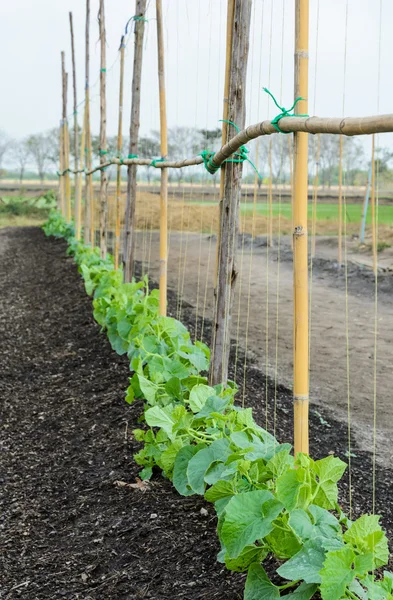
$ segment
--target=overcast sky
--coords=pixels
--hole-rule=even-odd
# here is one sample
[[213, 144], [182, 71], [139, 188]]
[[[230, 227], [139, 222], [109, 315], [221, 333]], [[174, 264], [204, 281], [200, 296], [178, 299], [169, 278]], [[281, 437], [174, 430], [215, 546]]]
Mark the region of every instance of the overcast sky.
[[[66, 63], [71, 79], [70, 46], [68, 11], [73, 11], [76, 46], [78, 101], [83, 101], [85, 0], [1, 0], [0, 5], [0, 70], [2, 82], [0, 100], [0, 129], [17, 138], [57, 126], [61, 115], [60, 51], [66, 51]], [[344, 113], [351, 116], [393, 112], [393, 82], [391, 60], [393, 53], [393, 37], [390, 30], [393, 20], [393, 1], [382, 0], [381, 71], [380, 95], [378, 100], [378, 59], [380, 39], [379, 0], [349, 0], [347, 42], [347, 67], [344, 87], [344, 64], [346, 0], [310, 0], [310, 113], [322, 116], [341, 116], [343, 112], [343, 96], [345, 88]], [[164, 0], [168, 124], [215, 128], [221, 116], [223, 82], [226, 0]], [[286, 107], [291, 104], [293, 97], [294, 0], [254, 0], [247, 88], [247, 124], [274, 116], [277, 112], [260, 88], [267, 85]], [[135, 0], [106, 0], [108, 80], [108, 134], [115, 134], [117, 127], [118, 85], [119, 72], [118, 47], [127, 20], [134, 14]], [[145, 134], [159, 126], [157, 76], [155, 0], [148, 0], [142, 91], [141, 131]], [[98, 0], [91, 0], [91, 85], [97, 82], [99, 74]], [[133, 50], [133, 33], [128, 38], [126, 57], [125, 132], [128, 127]], [[98, 83], [92, 90], [92, 128], [96, 133], [99, 128]], [[72, 96], [69, 84], [68, 112], [72, 113]], [[316, 59], [318, 67], [316, 85], [314, 76]], [[315, 48], [318, 28], [318, 54]]]

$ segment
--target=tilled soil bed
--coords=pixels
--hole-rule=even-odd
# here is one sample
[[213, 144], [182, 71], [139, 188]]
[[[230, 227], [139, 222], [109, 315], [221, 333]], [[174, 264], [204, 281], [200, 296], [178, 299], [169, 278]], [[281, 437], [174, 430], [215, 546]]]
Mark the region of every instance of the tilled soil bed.
[[[141, 413], [140, 402], [130, 407], [123, 402], [129, 374], [127, 360], [116, 355], [92, 318], [91, 300], [86, 296], [81, 279], [71, 258], [66, 257], [66, 243], [46, 238], [38, 228], [19, 228], [0, 231], [0, 396], [1, 400], [0, 509], [0, 598], [98, 600], [112, 600], [145, 598], [167, 600], [237, 599], [243, 597], [244, 575], [231, 573], [216, 562], [218, 547], [213, 507], [197, 497], [183, 498], [157, 473], [146, 491], [126, 486], [120, 487], [116, 482], [135, 483], [138, 469], [132, 457], [138, 447], [131, 435]], [[268, 381], [261, 372], [250, 363], [247, 370], [246, 404], [254, 407], [258, 422], [264, 426], [267, 397], [269, 428], [273, 426], [274, 402], [276, 406], [276, 434], [280, 441], [291, 440], [291, 397], [287, 390]], [[333, 452], [345, 459], [347, 444], [347, 427], [330, 418], [329, 412], [319, 410], [319, 414], [311, 413], [311, 453], [317, 458]], [[372, 498], [372, 456], [357, 449], [354, 442], [352, 459], [353, 509], [355, 515], [370, 509]], [[376, 475], [377, 489], [377, 511], [383, 515], [383, 522], [392, 540], [392, 471], [378, 467]], [[193, 331], [195, 315], [191, 307], [183, 306], [183, 322]], [[348, 480], [347, 476], [341, 487], [342, 502], [348, 508]], [[174, 294], [169, 295], [169, 314], [175, 314], [177, 300]], [[241, 382], [243, 360], [238, 360], [237, 379]], [[208, 337], [210, 325], [206, 321], [203, 328]]]

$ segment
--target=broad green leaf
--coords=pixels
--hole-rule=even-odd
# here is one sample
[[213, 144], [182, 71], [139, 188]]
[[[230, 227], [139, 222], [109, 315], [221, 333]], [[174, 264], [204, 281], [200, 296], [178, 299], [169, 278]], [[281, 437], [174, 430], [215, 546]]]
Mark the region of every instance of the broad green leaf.
[[213, 388], [209, 386], [200, 384], [194, 386], [191, 390], [188, 402], [192, 411], [197, 414], [204, 406], [208, 398], [215, 395], [215, 392]]
[[296, 590], [284, 596], [285, 600], [310, 600], [316, 592], [317, 588], [317, 584], [308, 584], [303, 581], [296, 589]]
[[266, 557], [267, 551], [263, 546], [250, 545], [245, 547], [239, 556], [235, 559], [231, 558], [225, 553], [224, 557], [224, 561], [227, 568], [229, 570], [237, 572], [243, 572], [247, 570], [252, 563], [259, 563]]
[[161, 455], [161, 463], [167, 477], [171, 478], [173, 470], [176, 457], [179, 450], [183, 447], [183, 443], [180, 439], [176, 439], [173, 443], [171, 443], [165, 451]]
[[243, 549], [254, 542], [267, 536], [273, 530], [273, 522], [282, 509], [281, 503], [277, 502], [269, 491], [265, 490], [257, 490], [236, 495], [227, 503], [221, 534], [222, 540], [227, 550], [229, 557], [234, 558], [240, 555]]
[[251, 448], [252, 444], [252, 442], [249, 437], [247, 433], [244, 431], [239, 431], [231, 434], [230, 438], [234, 445], [236, 445], [238, 448], [245, 449]]
[[294, 530], [297, 536], [304, 541], [318, 537], [324, 537], [329, 538], [336, 537], [341, 530], [340, 525], [336, 518], [326, 510], [311, 504], [308, 508], [308, 510], [312, 517], [303, 509], [296, 509], [291, 512], [289, 520], [290, 527]]
[[279, 451], [270, 459], [266, 465], [266, 469], [271, 472], [274, 478], [277, 478], [281, 475], [286, 471], [293, 468], [294, 464], [294, 459], [292, 455], [290, 455], [290, 449], [286, 448], [280, 451]]
[[291, 511], [296, 508], [306, 508], [311, 499], [311, 488], [307, 481], [307, 473], [305, 469], [301, 467], [284, 472], [276, 481], [276, 494], [279, 501], [282, 502], [287, 510]]
[[342, 598], [345, 594], [347, 588], [351, 583], [355, 577], [355, 572], [352, 567], [356, 555], [350, 547], [344, 547], [339, 550], [328, 552], [322, 568], [320, 572], [321, 582], [320, 590], [323, 600], [337, 600]]
[[314, 462], [313, 469], [317, 475], [320, 482], [326, 481], [330, 481], [337, 482], [341, 479], [348, 465], [340, 459], [336, 457], [332, 456], [327, 457], [322, 459]]
[[325, 552], [322, 546], [320, 539], [317, 538], [306, 542], [299, 552], [277, 569], [277, 573], [282, 577], [289, 580], [297, 580], [302, 579], [307, 583], [320, 583], [321, 581], [320, 571], [324, 563], [325, 556]]
[[180, 400], [182, 399], [182, 389], [181, 384], [179, 378], [175, 377], [173, 377], [167, 381], [165, 385], [165, 391], [170, 395], [174, 397], [175, 399]]
[[210, 502], [214, 503], [218, 500], [224, 498], [233, 496], [235, 492], [234, 487], [233, 481], [219, 480], [211, 487], [205, 492], [205, 499]]
[[221, 413], [228, 405], [229, 400], [225, 398], [221, 398], [217, 396], [210, 396], [206, 401], [206, 402], [202, 408], [195, 416], [197, 418], [204, 418], [208, 417], [212, 413]]
[[373, 553], [374, 557], [374, 563], [376, 569], [388, 562], [389, 556], [388, 542], [386, 536], [379, 523], [380, 516], [376, 515], [363, 515], [353, 523], [344, 535], [344, 540], [354, 548], [358, 552], [364, 554]]
[[143, 480], [149, 480], [152, 476], [153, 470], [152, 472], [152, 467], [148, 466], [145, 466], [139, 474], [140, 478]]
[[173, 483], [178, 493], [184, 496], [188, 496], [195, 493], [188, 484], [187, 469], [190, 460], [203, 446], [188, 445], [180, 449], [175, 460], [173, 474]]
[[199, 451], [190, 461], [187, 469], [187, 473], [189, 484], [196, 493], [203, 495], [205, 490], [205, 474], [211, 464], [217, 461], [225, 462], [229, 455], [229, 442], [225, 439], [222, 438], [214, 441], [210, 446]]
[[138, 383], [143, 396], [149, 404], [154, 404], [156, 396], [157, 390], [157, 386], [141, 375], [137, 375]]
[[117, 327], [118, 335], [122, 338], [127, 340], [129, 334], [131, 329], [131, 324], [128, 318], [123, 318], [118, 322]]
[[222, 474], [225, 468], [225, 464], [222, 462], [215, 462], [210, 465], [205, 474], [204, 479], [207, 484], [212, 485], [222, 479]]
[[145, 411], [145, 415], [146, 423], [151, 427], [157, 427], [161, 428], [170, 436], [171, 436], [175, 422], [171, 415], [172, 407], [166, 407], [162, 408], [158, 406], [155, 406]]
[[244, 600], [278, 600], [280, 597], [280, 592], [278, 587], [271, 582], [262, 566], [258, 563], [254, 563], [249, 567], [244, 594]]
[[285, 559], [293, 557], [301, 548], [301, 545], [292, 530], [282, 527], [275, 527], [270, 534], [266, 537], [266, 541], [275, 555], [280, 559]]

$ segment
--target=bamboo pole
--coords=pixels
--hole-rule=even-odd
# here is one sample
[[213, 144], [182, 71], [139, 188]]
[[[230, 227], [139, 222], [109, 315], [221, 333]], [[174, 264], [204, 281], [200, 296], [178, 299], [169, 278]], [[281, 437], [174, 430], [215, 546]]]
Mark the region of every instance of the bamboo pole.
[[[291, 203], [291, 214], [292, 232], [294, 229], [294, 222], [293, 199], [293, 141], [292, 136], [287, 136], [288, 149], [289, 169], [290, 181]], [[293, 236], [291, 242], [291, 247], [293, 251]]]
[[86, 142], [86, 111], [85, 109], [81, 137], [81, 141], [79, 159], [79, 173], [77, 173], [77, 193], [76, 195], [79, 200], [77, 204], [76, 221], [76, 238], [80, 239], [81, 235], [82, 221], [82, 193], [83, 175], [82, 177], [84, 158], [84, 153]]
[[59, 135], [59, 170], [60, 174], [59, 179], [59, 203], [58, 208], [64, 218], [65, 216], [65, 180], [62, 174], [64, 170], [64, 147], [63, 143], [64, 139], [64, 132], [63, 117], [60, 122]]
[[[229, 112], [229, 97], [230, 85], [231, 63], [233, 32], [234, 14], [235, 0], [227, 0], [227, 17], [226, 40], [226, 53], [225, 74], [224, 85], [223, 108], [222, 131], [222, 147], [228, 142], [229, 130], [228, 118]], [[220, 178], [220, 198], [218, 210], [219, 214], [218, 222], [220, 223], [222, 213], [226, 166], [224, 163], [221, 167]], [[216, 265], [214, 279], [214, 294], [216, 297], [216, 292], [219, 264], [219, 251], [221, 243], [221, 230], [219, 226], [217, 233], [216, 252]]]
[[[69, 160], [70, 150], [70, 144], [68, 123], [66, 118], [64, 125], [64, 139], [65, 157], [64, 161], [65, 177], [66, 203], [66, 220], [70, 223], [72, 218], [71, 203], [71, 194], [70, 171], [70, 164]], [[66, 92], [68, 88], [68, 73], [65, 72]]]
[[[243, 163], [231, 163], [225, 170], [225, 175], [220, 225], [220, 242], [218, 250], [218, 271], [215, 308], [213, 322], [212, 351], [209, 378], [211, 384], [226, 383], [228, 374], [229, 353], [230, 345], [230, 327], [234, 288], [237, 275], [236, 262], [237, 239], [239, 226], [238, 222], [240, 195], [240, 185]], [[251, 13], [252, 0], [235, 0], [234, 6], [233, 29], [236, 33], [232, 38], [230, 62], [230, 82], [228, 98], [228, 119], [243, 129], [245, 122], [245, 99]]]
[[[313, 134], [333, 134], [349, 136], [358, 135], [366, 135], [377, 133], [393, 132], [393, 114], [387, 114], [377, 116], [349, 118], [342, 119], [313, 117], [303, 118], [282, 118], [279, 123], [280, 128], [287, 133], [294, 133], [301, 132]], [[206, 169], [211, 173], [215, 173], [226, 160], [243, 145], [256, 138], [277, 133], [270, 120], [268, 120], [247, 127], [235, 136], [209, 159]], [[183, 168], [204, 163], [204, 159], [199, 155], [195, 157], [175, 161], [167, 160], [155, 163], [155, 168], [159, 169], [172, 168]], [[101, 169], [111, 165], [136, 165], [147, 166], [151, 165], [151, 158], [120, 159], [114, 158], [90, 170], [87, 174], [92, 174]]]
[[79, 185], [79, 181], [81, 177], [77, 172], [79, 168], [78, 149], [78, 129], [77, 106], [77, 95], [76, 72], [75, 47], [74, 39], [73, 18], [72, 12], [69, 12], [70, 31], [71, 43], [72, 72], [73, 82], [73, 106], [74, 128], [74, 138], [73, 142], [74, 160], [74, 168], [75, 172], [74, 177], [74, 195], [75, 233], [76, 239], [80, 239], [81, 224], [79, 218], [80, 211], [79, 210], [80, 197], [78, 197], [80, 187]]
[[[146, 11], [146, 0], [136, 0], [135, 11], [135, 16], [140, 18], [134, 22], [134, 54], [132, 88], [132, 100], [130, 126], [129, 155], [132, 156], [137, 154], [138, 150], [138, 143], [140, 120], [141, 82], [143, 51], [143, 45], [145, 26], [144, 16]], [[136, 194], [137, 182], [137, 168], [135, 163], [129, 163], [127, 171], [127, 188], [126, 211], [125, 217], [123, 254], [124, 278], [124, 282], [130, 282], [133, 274], [134, 261], [135, 239], [134, 231], [135, 227]]]
[[[92, 155], [91, 140], [90, 117], [90, 92], [89, 88], [90, 72], [90, 0], [86, 0], [85, 38], [85, 122], [86, 132], [84, 153], [85, 167], [89, 173], [92, 169]], [[85, 199], [84, 232], [84, 237], [85, 243], [89, 243], [94, 247], [95, 243], [94, 238], [94, 201], [92, 181], [92, 174], [86, 174]]]
[[[159, 290], [160, 296], [159, 301], [160, 315], [166, 316], [167, 294], [167, 271], [168, 251], [167, 247], [168, 227], [168, 217], [167, 213], [168, 195], [168, 172], [165, 167], [161, 172], [160, 201], [160, 267]], [[158, 55], [158, 70], [159, 90], [160, 112], [160, 139], [161, 157], [165, 158], [168, 152], [166, 102], [165, 79], [164, 46], [162, 4], [162, 0], [156, 0], [157, 37]]]
[[318, 190], [319, 180], [319, 171], [320, 149], [320, 135], [318, 135], [317, 142], [316, 160], [315, 169], [315, 173], [313, 191], [313, 199], [312, 222], [312, 231], [311, 252], [311, 256], [315, 258], [316, 244], [316, 231], [317, 209]]
[[375, 275], [377, 272], [377, 241], [376, 218], [375, 193], [375, 137], [373, 134], [372, 139], [372, 155], [371, 178], [371, 205], [372, 227], [372, 243], [373, 265], [373, 270]]
[[[100, 44], [101, 52], [100, 85], [100, 142], [99, 146], [100, 160], [101, 166], [105, 161], [105, 156], [107, 152], [106, 118], [106, 41], [105, 18], [105, 4], [104, 0], [100, 0], [99, 17]], [[102, 167], [101, 172], [100, 193], [100, 250], [101, 258], [105, 258], [107, 253], [107, 242], [106, 238], [107, 232], [107, 216], [108, 212], [107, 199], [107, 191], [108, 181], [106, 169]]]
[[[308, 330], [308, 247], [307, 232], [308, 180], [308, 137], [306, 133], [297, 132], [294, 136], [294, 226], [293, 238], [294, 256], [294, 380], [293, 384], [294, 404], [294, 447], [295, 457], [298, 452], [309, 453], [308, 415], [309, 409]], [[295, 106], [295, 112], [303, 114], [308, 114], [308, 48], [309, 26], [309, 0], [296, 0], [295, 7], [295, 85], [294, 96], [304, 98]]]
[[[124, 70], [124, 53], [125, 51], [124, 36], [122, 36], [120, 46], [120, 73], [119, 96], [119, 105], [118, 128], [117, 146], [118, 156], [120, 158], [122, 150], [122, 132], [123, 110]], [[114, 261], [115, 269], [117, 269], [119, 264], [120, 229], [120, 213], [121, 191], [121, 166], [118, 165], [117, 170], [116, 193], [116, 213], [115, 236]]]
[[343, 264], [342, 255], [342, 240], [343, 218], [342, 186], [343, 176], [343, 170], [342, 166], [343, 158], [343, 136], [340, 136], [339, 141], [339, 177], [338, 175], [339, 183], [338, 208], [338, 264], [341, 265]]

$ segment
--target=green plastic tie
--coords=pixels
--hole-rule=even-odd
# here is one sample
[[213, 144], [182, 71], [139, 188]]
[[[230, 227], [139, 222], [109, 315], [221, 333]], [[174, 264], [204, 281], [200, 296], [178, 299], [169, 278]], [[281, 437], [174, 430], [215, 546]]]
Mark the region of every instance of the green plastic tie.
[[101, 67], [100, 72], [105, 72], [108, 70], [106, 68], [102, 68]]
[[128, 157], [126, 158], [131, 159], [135, 159], [139, 158], [139, 156], [135, 154], [128, 154]]
[[151, 166], [156, 167], [156, 163], [160, 162], [164, 162], [166, 158], [162, 157], [161, 158], [155, 159], [152, 160], [149, 166]]
[[[249, 163], [257, 174], [260, 179], [263, 179], [257, 168], [248, 156], [249, 150], [245, 145], [241, 145], [239, 150], [234, 153], [231, 158], [226, 159], [223, 164], [226, 163], [232, 163], [239, 164], [245, 161], [249, 162]], [[220, 167], [216, 166], [211, 160], [214, 155], [215, 154], [207, 150], [203, 150], [199, 155], [202, 156], [206, 170], [211, 174], [215, 174]], [[233, 122], [229, 120], [224, 119], [219, 122], [224, 122], [230, 124], [236, 129], [237, 133], [241, 133], [239, 127]]]
[[308, 114], [296, 114], [292, 112], [299, 101], [304, 100], [301, 96], [296, 98], [293, 104], [289, 109], [285, 109], [285, 107], [280, 106], [272, 93], [268, 89], [264, 87], [263, 89], [273, 100], [275, 104], [281, 111], [271, 122], [274, 128], [279, 132], [284, 134], [288, 134], [292, 132], [286, 132], [281, 129], [278, 124], [281, 119], [285, 117], [308, 117]]
[[108, 154], [108, 151], [106, 150], [101, 150], [100, 148], [99, 153], [100, 155], [104, 155]]

